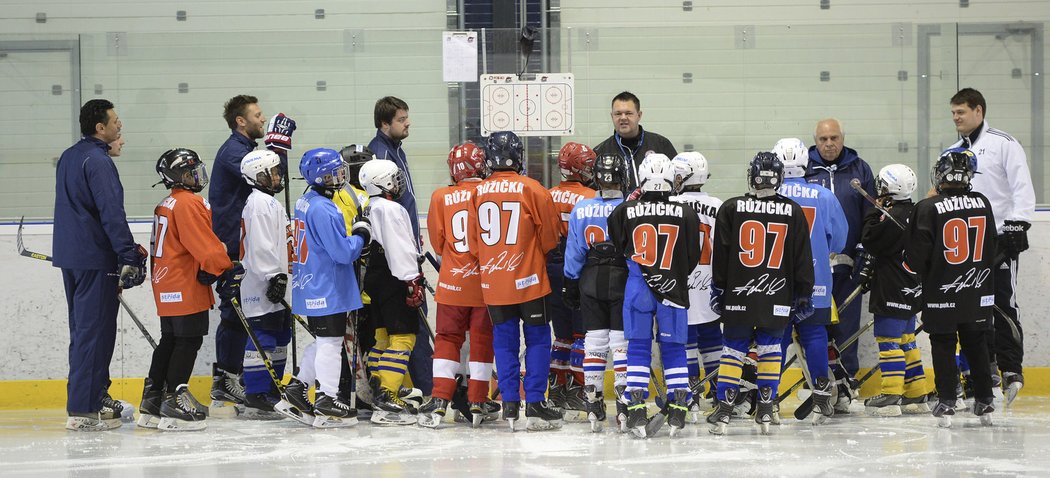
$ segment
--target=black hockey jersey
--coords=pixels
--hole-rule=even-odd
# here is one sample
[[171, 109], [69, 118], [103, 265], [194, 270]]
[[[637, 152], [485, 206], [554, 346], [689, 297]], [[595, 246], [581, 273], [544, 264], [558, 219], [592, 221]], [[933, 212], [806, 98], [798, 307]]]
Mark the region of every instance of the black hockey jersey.
[[724, 291], [723, 321], [737, 325], [771, 328], [783, 328], [790, 320], [793, 301], [796, 296], [811, 296], [814, 284], [814, 269], [808, 222], [802, 209], [796, 202], [778, 194], [764, 199], [748, 195], [728, 199], [718, 211], [714, 233], [713, 284]]
[[923, 322], [930, 333], [954, 333], [956, 323], [986, 321], [991, 317], [994, 300], [994, 259], [996, 248], [995, 220], [988, 199], [978, 192], [955, 195], [937, 195], [920, 201], [913, 210], [910, 221], [908, 242], [905, 247], [905, 261], [921, 278], [923, 290]]
[[700, 259], [700, 221], [694, 210], [679, 203], [641, 198], [623, 202], [614, 209], [608, 220], [610, 238], [618, 252], [630, 260], [639, 268], [650, 289], [660, 301], [682, 308], [689, 308], [689, 275]]
[[[871, 294], [869, 298], [869, 311], [874, 314], [903, 318], [909, 318], [915, 315], [921, 307], [921, 299], [922, 289], [918, 275], [904, 263], [904, 247], [907, 240], [907, 232], [891, 220], [884, 218], [884, 214], [877, 209], [870, 212], [865, 218], [861, 237], [861, 241], [866, 251], [874, 257], [874, 276], [871, 282]], [[889, 211], [891, 216], [906, 228], [915, 205], [909, 200], [896, 202]]]

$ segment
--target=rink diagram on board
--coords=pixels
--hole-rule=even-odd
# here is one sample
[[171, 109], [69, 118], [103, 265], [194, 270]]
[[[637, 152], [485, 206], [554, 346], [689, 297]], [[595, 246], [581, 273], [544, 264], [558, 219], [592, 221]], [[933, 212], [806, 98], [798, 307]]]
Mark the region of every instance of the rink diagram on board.
[[857, 476], [985, 476], [1050, 475], [1050, 397], [1020, 397], [1010, 411], [996, 411], [994, 427], [981, 427], [973, 414], [957, 414], [953, 429], [940, 429], [929, 414], [884, 419], [863, 415], [863, 406], [855, 402], [850, 416], [833, 418], [827, 425], [816, 427], [791, 418], [792, 404], [784, 408], [784, 425], [774, 426], [773, 436], [761, 436], [751, 420], [734, 418], [727, 437], [710, 436], [705, 425], [688, 424], [681, 437], [670, 440], [666, 426], [653, 438], [642, 440], [615, 433], [610, 426], [603, 433], [591, 433], [587, 423], [567, 423], [561, 431], [511, 433], [505, 422], [487, 423], [477, 431], [463, 424], [444, 424], [437, 430], [409, 427], [379, 427], [363, 421], [353, 428], [322, 430], [305, 428], [289, 420], [273, 422], [211, 417], [204, 432], [166, 433], [138, 428], [129, 422], [115, 432], [75, 433], [64, 430], [64, 413], [60, 410], [0, 412], [0, 477], [75, 476], [226, 478], [268, 476], [384, 476], [531, 477], [618, 476], [826, 476], [830, 474]]

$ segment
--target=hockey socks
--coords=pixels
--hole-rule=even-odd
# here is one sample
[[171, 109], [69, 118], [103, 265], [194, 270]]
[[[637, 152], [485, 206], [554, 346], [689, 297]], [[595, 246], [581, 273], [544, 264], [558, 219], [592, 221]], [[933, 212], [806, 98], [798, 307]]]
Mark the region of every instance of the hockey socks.
[[[759, 330], [756, 335], [757, 351], [758, 357], [756, 385], [760, 390], [764, 387], [770, 387], [772, 391], [772, 398], [776, 398], [780, 380], [782, 359], [781, 338], [770, 335]], [[826, 339], [820, 343], [826, 358]], [[825, 360], [822, 368], [826, 376], [827, 365]], [[823, 325], [818, 327], [823, 329]]]
[[749, 346], [750, 339], [731, 339], [727, 338], [724, 345], [720, 362], [718, 373], [716, 389], [716, 396], [719, 401], [726, 401], [726, 390], [732, 390], [734, 396], [740, 388], [740, 383], [743, 370], [743, 365]]
[[687, 329], [688, 333], [687, 343], [685, 347], [687, 362], [688, 372], [690, 376], [700, 376], [700, 352], [698, 344], [698, 333], [699, 325], [689, 325]]
[[604, 376], [609, 354], [609, 329], [588, 330], [585, 337], [585, 356], [583, 364], [584, 374], [584, 385], [591, 386], [597, 391], [603, 389], [604, 380]]
[[386, 328], [377, 328], [374, 335], [375, 341], [375, 345], [368, 351], [367, 356], [366, 367], [369, 373], [374, 373], [382, 356], [386, 351], [390, 344]]
[[565, 384], [567, 380], [567, 375], [570, 369], [570, 361], [572, 354], [573, 343], [571, 339], [565, 338], [555, 338], [552, 345], [550, 354], [551, 358], [550, 363], [550, 372], [555, 378], [554, 384], [561, 385]]
[[520, 402], [520, 373], [521, 365], [519, 359], [520, 346], [519, 329], [519, 320], [511, 319], [493, 325], [493, 345], [498, 383], [503, 402]]
[[879, 365], [881, 376], [881, 394], [903, 396], [906, 366], [905, 354], [902, 348], [902, 333], [907, 321], [891, 317], [875, 316], [874, 333], [879, 352]]
[[721, 327], [718, 322], [711, 322], [697, 325], [697, 344], [699, 349], [700, 359], [703, 366], [704, 375], [710, 374], [718, 369], [723, 345], [723, 339]]
[[[904, 333], [901, 339], [901, 348], [904, 354], [905, 361], [906, 365], [904, 377], [904, 396], [910, 398], [921, 397], [927, 394], [927, 389], [926, 378], [919, 348], [916, 343], [914, 333]], [[914, 318], [911, 321], [912, 330], [914, 327]]]
[[398, 334], [389, 336], [389, 347], [381, 356], [375, 370], [379, 377], [381, 385], [384, 389], [396, 392], [400, 390], [408, 367], [409, 358], [415, 344], [416, 334]]
[[684, 344], [668, 342], [660, 342], [661, 360], [664, 372], [664, 380], [667, 388], [666, 392], [668, 397], [672, 396], [676, 390], [684, 390], [687, 392], [686, 399], [690, 399], [688, 379], [689, 371], [686, 362], [686, 353]]
[[584, 374], [583, 363], [585, 355], [585, 336], [581, 334], [574, 334], [569, 363], [569, 371], [573, 377], [576, 384], [581, 386], [584, 382]]
[[629, 339], [627, 350], [627, 387], [623, 397], [625, 401], [631, 401], [631, 392], [635, 390], [642, 390], [642, 399], [647, 399], [649, 394], [649, 384], [651, 376], [651, 370], [650, 366], [652, 358], [652, 340], [648, 338], [642, 339]]

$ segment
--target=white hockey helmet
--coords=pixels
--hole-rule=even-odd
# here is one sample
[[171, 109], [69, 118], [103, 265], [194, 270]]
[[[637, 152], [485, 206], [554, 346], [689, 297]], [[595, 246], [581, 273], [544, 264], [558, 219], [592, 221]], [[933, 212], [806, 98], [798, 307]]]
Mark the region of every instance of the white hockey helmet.
[[673, 158], [672, 162], [675, 169], [675, 191], [680, 191], [687, 186], [701, 186], [705, 184], [710, 176], [708, 162], [704, 155], [699, 152], [681, 152]]
[[646, 156], [638, 168], [637, 174], [639, 182], [640, 188], [643, 192], [673, 192], [675, 180], [675, 168], [670, 159], [666, 155], [659, 153], [654, 153]]
[[784, 167], [784, 178], [795, 178], [804, 177], [809, 160], [808, 155], [808, 150], [803, 141], [797, 138], [782, 138], [777, 142], [772, 151], [780, 160]]
[[884, 167], [880, 170], [876, 179], [876, 185], [877, 193], [880, 197], [889, 195], [893, 200], [908, 200], [917, 188], [917, 176], [911, 168], [902, 164], [891, 164]]
[[400, 198], [406, 189], [406, 183], [404, 175], [393, 161], [382, 159], [377, 159], [366, 162], [362, 165], [359, 172], [359, 180], [369, 196], [387, 195], [393, 199]]
[[241, 161], [240, 168], [241, 175], [249, 185], [272, 194], [278, 193], [284, 189], [283, 178], [280, 173], [280, 158], [275, 152], [266, 149], [250, 151]]

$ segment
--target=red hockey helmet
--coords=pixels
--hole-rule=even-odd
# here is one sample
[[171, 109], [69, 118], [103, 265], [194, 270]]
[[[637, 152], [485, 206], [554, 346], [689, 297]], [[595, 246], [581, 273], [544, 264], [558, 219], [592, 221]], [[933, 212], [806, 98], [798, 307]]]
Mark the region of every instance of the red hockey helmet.
[[570, 180], [577, 180], [585, 183], [589, 183], [593, 177], [593, 166], [596, 159], [596, 154], [593, 149], [583, 144], [574, 142], [567, 142], [560, 150], [558, 158], [558, 163], [563, 179]]
[[450, 152], [447, 160], [450, 174], [453, 181], [457, 183], [463, 179], [474, 178], [483, 179], [488, 176], [488, 168], [485, 162], [485, 151], [473, 143], [469, 142], [455, 146]]

